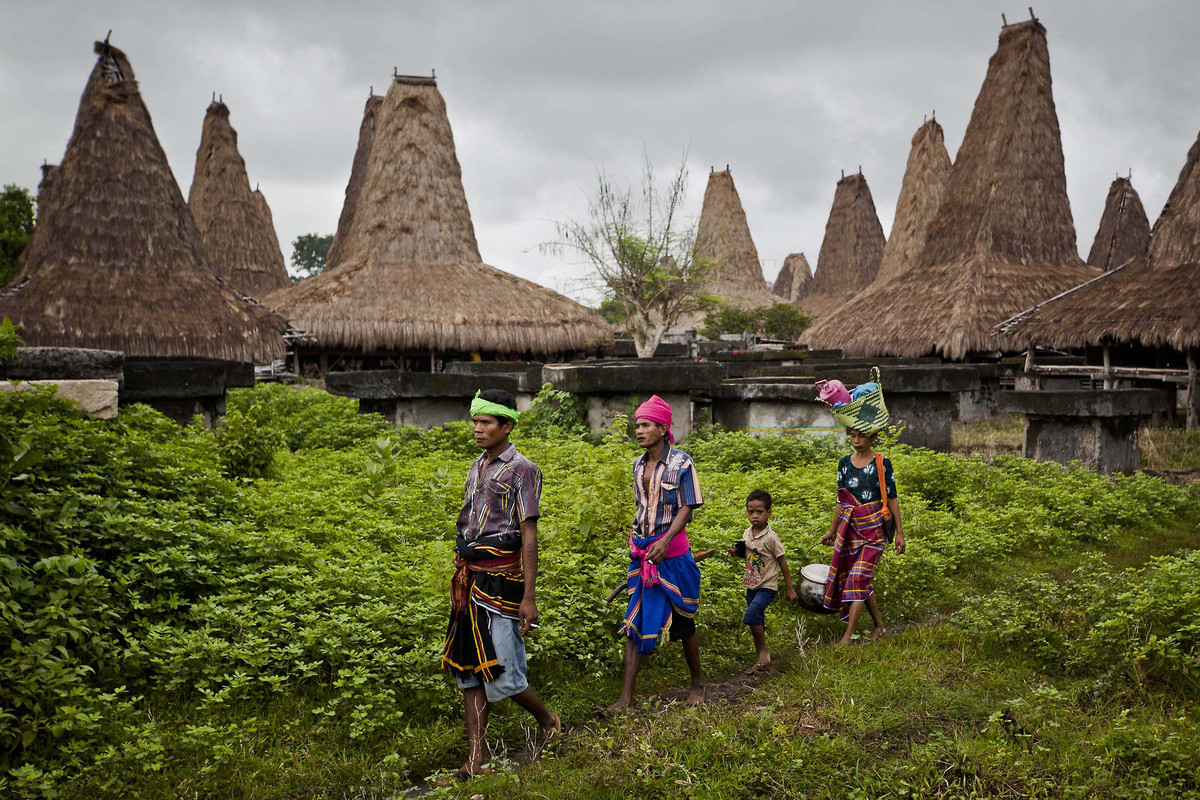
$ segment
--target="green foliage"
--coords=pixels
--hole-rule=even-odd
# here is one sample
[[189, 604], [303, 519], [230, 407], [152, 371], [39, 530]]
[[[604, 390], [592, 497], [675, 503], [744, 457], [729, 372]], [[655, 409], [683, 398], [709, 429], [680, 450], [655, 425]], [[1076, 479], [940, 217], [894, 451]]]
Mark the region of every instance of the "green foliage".
[[293, 282], [316, 276], [323, 272], [326, 264], [326, 259], [333, 240], [333, 233], [324, 236], [313, 233], [299, 235], [293, 242], [293, 251], [290, 261], [294, 269]]
[[758, 334], [774, 339], [796, 341], [812, 321], [800, 310], [786, 303], [779, 303], [747, 310], [734, 306], [724, 305], [706, 314], [701, 333], [709, 338], [716, 339], [725, 334]]
[[619, 301], [612, 297], [606, 297], [601, 302], [597, 310], [605, 320], [614, 325], [621, 326], [627, 321], [627, 313], [625, 309]]
[[545, 383], [532, 402], [531, 407], [521, 414], [518, 429], [520, 437], [560, 438], [583, 435], [588, 432], [586, 421], [586, 411], [583, 399], [568, 392], [555, 389], [550, 383]]
[[19, 256], [32, 235], [34, 227], [34, 203], [29, 191], [17, 185], [10, 184], [4, 186], [0, 194], [0, 287], [8, 284], [16, 275]]
[[23, 341], [20, 336], [20, 328], [12, 323], [9, 317], [5, 316], [0, 321], [0, 363], [12, 360], [16, 357], [18, 347], [22, 345]]
[[[18, 796], [330, 796], [388, 797], [461, 754], [458, 693], [438, 668], [457, 514], [467, 467], [478, 452], [466, 422], [431, 430], [400, 429], [316, 390], [271, 385], [230, 393], [227, 424], [216, 432], [176, 425], [145, 406], [125, 406], [116, 421], [88, 420], [48, 389], [0, 395], [0, 793]], [[1100, 687], [1184, 697], [1195, 691], [1196, 556], [1183, 554], [1154, 561], [1139, 578], [1092, 564], [1068, 578], [1088, 590], [1073, 594], [1041, 570], [1132, 533], [1143, 539], [1200, 521], [1200, 493], [1143, 476], [1111, 478], [1013, 458], [995, 465], [896, 446], [890, 450], [901, 492], [908, 553], [886, 556], [875, 587], [889, 624], [968, 606], [954, 632], [983, 652], [1038, 664], [1050, 675], [1085, 675]], [[626, 574], [632, 448], [622, 418], [595, 443], [575, 434], [573, 400], [545, 390], [521, 424], [519, 446], [544, 470], [538, 598], [543, 626], [526, 641], [538, 688], [571, 720], [583, 722], [620, 681], [619, 608], [602, 599]], [[686, 442], [697, 461], [706, 501], [688, 531], [697, 549], [724, 546], [745, 527], [744, 497], [754, 487], [774, 494], [774, 520], [795, 566], [829, 557], [816, 541], [828, 526], [838, 449], [829, 439], [767, 437], [707, 431]], [[728, 759], [812, 759], [803, 770], [819, 786], [821, 758], [838, 769], [880, 741], [872, 738], [818, 746], [799, 708], [787, 722], [756, 710], [670, 723], [672, 754], [697, 747], [695, 763], [660, 757], [661, 727], [610, 747], [638, 755], [619, 762], [645, 769], [627, 781], [669, 793]], [[841, 726], [866, 725], [873, 712], [836, 698], [877, 696], [884, 705], [914, 704], [919, 725], [931, 726], [928, 692], [963, 683], [964, 642], [943, 638], [925, 661], [898, 657], [885, 646], [839, 654], [820, 680], [799, 677], [795, 696], [817, 698]], [[1103, 770], [1128, 769], [1178, 789], [1197, 740], [1195, 716], [1105, 725], [1094, 737]], [[752, 655], [740, 621], [745, 601], [734, 567], [714, 560], [703, 565], [701, 630], [706, 672], [720, 676]], [[915, 787], [937, 787], [937, 766], [976, 764], [969, 754], [1009, 745], [950, 733], [937, 740], [920, 727], [910, 766], [862, 779], [883, 794], [899, 777]], [[837, 626], [777, 603], [768, 614], [773, 649], [784, 659], [802, 619], [821, 636]], [[1060, 706], [1042, 700], [1012, 710], [1023, 726], [1066, 718]], [[670, 659], [653, 656], [642, 685], [655, 690], [677, 681]], [[848, 683], [825, 687], [873, 663], [888, 677], [864, 694]], [[523, 718], [499, 705], [492, 718], [493, 735], [516, 740]], [[1024, 563], [1031, 583], [996, 589], [996, 575]], [[731, 773], [730, 796], [771, 792]], [[1004, 696], [971, 706], [986, 720]], [[1044, 585], [1054, 588], [1059, 606], [1038, 601]]]

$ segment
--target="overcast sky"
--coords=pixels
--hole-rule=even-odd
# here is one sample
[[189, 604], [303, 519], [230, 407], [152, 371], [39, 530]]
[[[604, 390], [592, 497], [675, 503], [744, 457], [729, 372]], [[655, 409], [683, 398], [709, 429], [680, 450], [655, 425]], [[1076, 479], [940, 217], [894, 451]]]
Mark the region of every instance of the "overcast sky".
[[[552, 237], [554, 219], [583, 216], [598, 164], [617, 177], [637, 181], [644, 147], [665, 177], [690, 145], [688, 214], [698, 218], [709, 167], [731, 166], [768, 281], [774, 279], [787, 253], [803, 251], [815, 266], [839, 171], [864, 170], [885, 232], [889, 231], [912, 134], [934, 108], [954, 158], [1006, 13], [1010, 22], [1029, 18], [1026, 6], [992, 2], [648, 2], [559, 3], [438, 0], [335, 4], [312, 2], [115, 3], [0, 0], [0, 181], [36, 188], [43, 160], [61, 161], [83, 86], [95, 60], [91, 42], [106, 35], [129, 55], [158, 135], [186, 198], [206, 107], [214, 90], [224, 95], [250, 177], [267, 196], [286, 257], [297, 234], [335, 231], [369, 86], [385, 92], [394, 66], [403, 74], [436, 74], [448, 108], [481, 253], [490, 264], [582, 298], [585, 267], [538, 254], [536, 244]], [[1200, 127], [1200, 4], [1193, 2], [1097, 2], [1093, 0], [1044, 0], [1033, 7], [1048, 30], [1054, 92], [1063, 138], [1068, 186], [1081, 254], [1087, 256], [1111, 179], [1129, 168], [1152, 222], [1157, 217]]]

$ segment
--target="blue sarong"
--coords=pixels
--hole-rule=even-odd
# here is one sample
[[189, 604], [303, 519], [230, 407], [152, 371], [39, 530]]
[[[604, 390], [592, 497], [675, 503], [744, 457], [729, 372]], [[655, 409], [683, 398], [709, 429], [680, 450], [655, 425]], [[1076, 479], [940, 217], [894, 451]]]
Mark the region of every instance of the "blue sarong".
[[[639, 559], [631, 560], [627, 580], [627, 587], [632, 590], [629, 600], [621, 632], [635, 640], [640, 653], [651, 653], [659, 643], [666, 643], [674, 613], [689, 618], [693, 617], [698, 609], [700, 586], [700, 571], [689, 548], [681, 555], [665, 559], [657, 565], [658, 583], [644, 587], [642, 578], [643, 562]], [[632, 537], [631, 543], [641, 550], [649, 548], [659, 537]]]

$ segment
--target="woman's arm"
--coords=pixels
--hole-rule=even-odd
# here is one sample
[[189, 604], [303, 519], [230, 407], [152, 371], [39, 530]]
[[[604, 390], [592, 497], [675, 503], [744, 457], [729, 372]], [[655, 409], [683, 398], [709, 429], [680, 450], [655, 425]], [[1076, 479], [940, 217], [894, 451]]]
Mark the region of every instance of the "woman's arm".
[[827, 545], [832, 545], [835, 541], [837, 526], [841, 511], [841, 502], [835, 502], [833, 517], [828, 533], [820, 540], [820, 544]]
[[898, 498], [892, 497], [888, 497], [888, 508], [895, 525], [895, 550], [897, 554], [903, 553], [906, 547], [901, 520]]

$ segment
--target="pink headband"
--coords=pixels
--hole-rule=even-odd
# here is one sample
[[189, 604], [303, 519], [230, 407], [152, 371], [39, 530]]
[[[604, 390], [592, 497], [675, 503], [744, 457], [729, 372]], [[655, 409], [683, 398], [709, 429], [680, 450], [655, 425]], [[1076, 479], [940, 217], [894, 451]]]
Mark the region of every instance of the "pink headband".
[[650, 399], [640, 405], [635, 412], [635, 419], [645, 419], [656, 424], [668, 425], [667, 438], [668, 443], [674, 443], [674, 438], [669, 428], [672, 422], [672, 410], [670, 405], [655, 394]]

